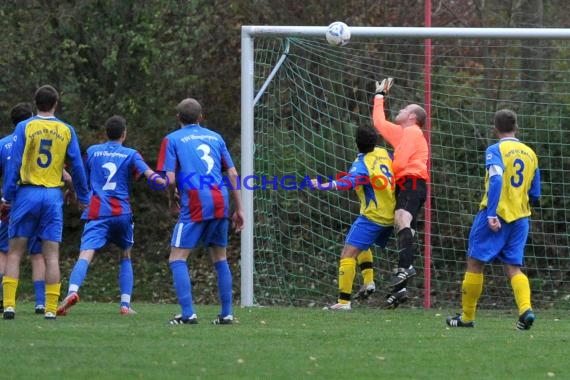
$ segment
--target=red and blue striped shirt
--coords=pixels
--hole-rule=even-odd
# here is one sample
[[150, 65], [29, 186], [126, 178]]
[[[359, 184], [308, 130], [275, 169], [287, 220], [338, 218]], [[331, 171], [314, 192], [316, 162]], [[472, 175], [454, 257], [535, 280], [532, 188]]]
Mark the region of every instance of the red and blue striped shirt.
[[88, 208], [84, 212], [81, 218], [91, 220], [105, 217], [132, 214], [129, 197], [132, 180], [141, 176], [149, 167], [145, 162], [140, 154], [136, 150], [122, 146], [120, 143], [110, 141], [105, 143], [92, 146], [88, 148], [85, 163], [86, 170], [92, 192]]
[[164, 138], [162, 142], [157, 165], [157, 171], [175, 173], [177, 186], [180, 196], [180, 222], [196, 222], [229, 217], [229, 194], [227, 186], [228, 181], [224, 181], [223, 172], [234, 167], [231, 156], [221, 135], [197, 124], [191, 124], [171, 133]]

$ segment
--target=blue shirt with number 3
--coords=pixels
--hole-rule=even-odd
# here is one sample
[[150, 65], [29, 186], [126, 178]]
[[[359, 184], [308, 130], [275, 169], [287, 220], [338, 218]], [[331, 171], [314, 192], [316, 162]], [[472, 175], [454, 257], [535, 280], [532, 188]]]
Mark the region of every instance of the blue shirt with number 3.
[[197, 124], [191, 124], [183, 127], [167, 135], [162, 142], [157, 165], [157, 171], [172, 172], [176, 173], [176, 183], [180, 196], [180, 222], [197, 222], [215, 219], [221, 219], [229, 216], [229, 192], [231, 185], [227, 178], [223, 177], [223, 172], [234, 167], [230, 154], [221, 135]]

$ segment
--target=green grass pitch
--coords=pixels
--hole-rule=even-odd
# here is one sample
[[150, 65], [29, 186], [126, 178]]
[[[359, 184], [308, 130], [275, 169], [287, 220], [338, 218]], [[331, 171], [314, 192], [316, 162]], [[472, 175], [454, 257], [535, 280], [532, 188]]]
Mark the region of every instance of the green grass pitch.
[[389, 311], [374, 309], [354, 309], [349, 312], [333, 312], [312, 308], [269, 307], [236, 309], [237, 324], [230, 326], [214, 326], [209, 323], [216, 316], [218, 307], [197, 305], [199, 325], [168, 326], [167, 321], [178, 309], [177, 305], [135, 304], [138, 315], [121, 317], [115, 304], [78, 303], [67, 316], [50, 322], [33, 313], [33, 304], [19, 302], [15, 321], [0, 321], [0, 372], [3, 379], [301, 379], [309, 378], [336, 379], [562, 379], [570, 378], [570, 362], [567, 355], [570, 336], [570, 319], [567, 311], [537, 311], [537, 320], [531, 331], [515, 331], [514, 326], [515, 316], [511, 313], [495, 311], [479, 311], [476, 328], [447, 328], [444, 321], [448, 311], [404, 309]]

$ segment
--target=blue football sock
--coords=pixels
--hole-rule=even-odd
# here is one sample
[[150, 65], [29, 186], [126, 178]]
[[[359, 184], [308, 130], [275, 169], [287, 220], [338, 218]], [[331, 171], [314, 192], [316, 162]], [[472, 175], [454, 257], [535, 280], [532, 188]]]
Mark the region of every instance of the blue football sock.
[[35, 306], [46, 305], [45, 298], [45, 282], [44, 280], [40, 280], [38, 281], [34, 281], [33, 283], [35, 294]]
[[174, 287], [177, 295], [178, 301], [182, 309], [182, 318], [186, 318], [191, 317], [194, 313], [192, 301], [192, 290], [189, 271], [185, 260], [177, 260], [169, 263], [173, 278]]
[[133, 287], [134, 278], [133, 274], [132, 263], [130, 258], [125, 258], [120, 261], [119, 282], [121, 302], [120, 306], [130, 307], [131, 298]]
[[89, 264], [89, 262], [85, 259], [79, 259], [76, 263], [71, 273], [69, 282], [68, 295], [74, 292], [78, 292], [79, 289], [86, 276]]
[[215, 263], [214, 265], [217, 273], [219, 296], [221, 304], [221, 314], [220, 314], [222, 318], [232, 314], [232, 276], [227, 260], [223, 260]]

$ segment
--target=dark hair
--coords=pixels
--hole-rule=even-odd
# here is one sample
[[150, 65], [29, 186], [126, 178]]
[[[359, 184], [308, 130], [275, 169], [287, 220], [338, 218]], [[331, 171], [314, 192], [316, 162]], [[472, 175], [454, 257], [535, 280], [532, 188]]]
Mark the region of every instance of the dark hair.
[[356, 131], [356, 138], [355, 138], [358, 149], [360, 153], [368, 153], [374, 150], [374, 149], [377, 144], [378, 134], [374, 128], [370, 126], [359, 126]]
[[422, 128], [424, 127], [427, 118], [427, 114], [423, 107], [422, 107], [418, 105], [413, 105], [412, 110], [411, 108], [410, 112], [416, 115], [416, 120], [419, 127]]
[[121, 138], [126, 129], [126, 120], [122, 116], [114, 115], [105, 122], [105, 126], [106, 134], [109, 140], [117, 140]]
[[515, 112], [511, 110], [507, 109], [503, 109], [496, 112], [494, 118], [494, 125], [497, 130], [501, 133], [505, 133], [514, 132], [518, 128], [517, 123], [517, 116]]
[[11, 120], [14, 126], [15, 126], [20, 122], [29, 118], [33, 116], [33, 107], [31, 103], [19, 103], [13, 107], [10, 112]]
[[176, 110], [178, 113], [178, 117], [180, 121], [184, 124], [193, 124], [197, 122], [202, 113], [202, 108], [199, 102], [192, 98], [188, 98], [183, 100], [177, 105]]
[[35, 94], [35, 101], [38, 111], [45, 112], [52, 110], [55, 106], [59, 99], [59, 95], [56, 89], [50, 85], [46, 85], [39, 87]]

